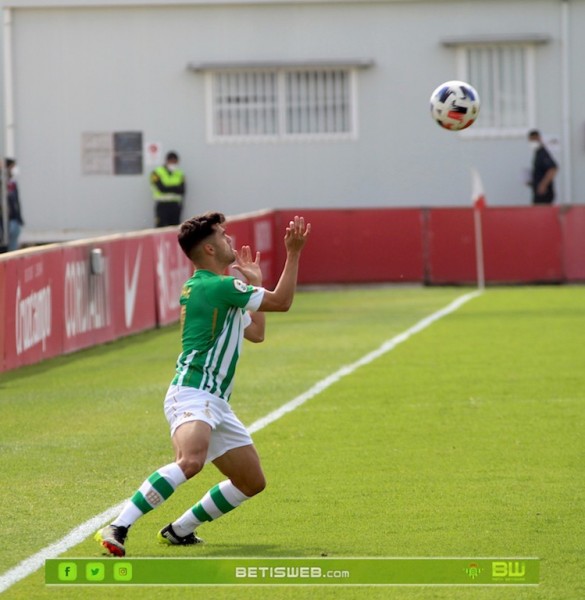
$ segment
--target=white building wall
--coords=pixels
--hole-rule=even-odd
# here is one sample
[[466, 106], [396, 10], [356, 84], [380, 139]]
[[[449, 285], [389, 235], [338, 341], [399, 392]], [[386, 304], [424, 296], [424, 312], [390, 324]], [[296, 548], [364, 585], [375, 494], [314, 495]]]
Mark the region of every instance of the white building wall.
[[[83, 175], [81, 168], [81, 134], [93, 131], [142, 131], [145, 140], [162, 142], [164, 150], [178, 150], [189, 182], [186, 215], [211, 209], [232, 214], [269, 207], [429, 206], [470, 204], [470, 166], [479, 168], [490, 205], [529, 204], [531, 195], [520, 179], [522, 170], [530, 164], [530, 152], [524, 136], [513, 139], [470, 139], [440, 129], [428, 115], [428, 96], [439, 82], [457, 77], [455, 51], [440, 42], [452, 36], [548, 34], [552, 41], [536, 47], [537, 126], [547, 135], [561, 136], [560, 69], [561, 2], [550, 0], [431, 1], [425, 2], [276, 3], [271, 4], [34, 8], [13, 8], [13, 53], [16, 117], [16, 150], [22, 173], [20, 187], [28, 230], [99, 229], [124, 230], [152, 226], [152, 211], [147, 170], [140, 176]], [[209, 144], [206, 140], [205, 88], [203, 75], [187, 70], [188, 62], [295, 60], [369, 58], [375, 66], [358, 71], [359, 135], [354, 141]], [[585, 77], [578, 58], [584, 56], [585, 1], [571, 1], [572, 112], [571, 119], [574, 202], [585, 202], [584, 135], [585, 111], [580, 100], [585, 92]], [[562, 178], [558, 179], [560, 196], [564, 193]]]

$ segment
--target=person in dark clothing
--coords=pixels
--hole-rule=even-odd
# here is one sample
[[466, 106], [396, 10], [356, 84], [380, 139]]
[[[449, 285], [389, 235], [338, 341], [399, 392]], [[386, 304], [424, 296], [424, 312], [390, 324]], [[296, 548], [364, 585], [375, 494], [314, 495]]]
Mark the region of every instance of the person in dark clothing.
[[[24, 224], [21, 209], [17, 182], [18, 168], [14, 159], [5, 158], [6, 184], [6, 194], [8, 214], [8, 240], [5, 244], [7, 251], [13, 251], [19, 249], [19, 239], [21, 228]], [[2, 208], [0, 205], [0, 239], [3, 235], [4, 227]]]
[[150, 180], [153, 198], [155, 202], [155, 223], [156, 227], [162, 227], [174, 225], [178, 225], [181, 221], [182, 204], [186, 189], [185, 178], [183, 171], [179, 167], [179, 155], [175, 152], [169, 152], [166, 156], [166, 162], [151, 173]]
[[558, 171], [558, 166], [547, 149], [544, 145], [539, 130], [531, 130], [528, 135], [529, 142], [534, 150], [531, 178], [529, 184], [533, 192], [532, 204], [552, 204], [555, 198], [554, 179]]

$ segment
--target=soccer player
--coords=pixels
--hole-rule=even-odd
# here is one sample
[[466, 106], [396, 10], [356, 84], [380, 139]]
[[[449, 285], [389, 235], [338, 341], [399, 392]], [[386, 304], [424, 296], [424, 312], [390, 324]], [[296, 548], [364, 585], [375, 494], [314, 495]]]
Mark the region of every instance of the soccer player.
[[[252, 342], [262, 342], [265, 334], [265, 312], [284, 312], [290, 308], [295, 293], [300, 255], [310, 233], [310, 227], [301, 216], [290, 221], [285, 233], [286, 262], [274, 291], [263, 288], [259, 252], [253, 260], [250, 246], [244, 246], [240, 253], [235, 251], [223, 225], [225, 220], [221, 213], [208, 213], [183, 222], [178, 235], [179, 244], [195, 267], [194, 275], [186, 282], [181, 297], [182, 351], [177, 360], [175, 376], [170, 385], [164, 403], [164, 410], [169, 426], [176, 460], [160, 468], [145, 480], [112, 523], [97, 532], [95, 538], [108, 553], [115, 556], [124, 556], [128, 530], [136, 520], [168, 499], [177, 487], [200, 472], [206, 463], [212, 462], [227, 479], [212, 488], [192, 507], [158, 533], [159, 541], [171, 545], [192, 545], [202, 542], [196, 535], [196, 528], [204, 522], [219, 518], [265, 488], [265, 480], [258, 455], [248, 432], [233, 412], [229, 403], [236, 368], [244, 338]], [[230, 265], [239, 271], [248, 283], [224, 274]]]

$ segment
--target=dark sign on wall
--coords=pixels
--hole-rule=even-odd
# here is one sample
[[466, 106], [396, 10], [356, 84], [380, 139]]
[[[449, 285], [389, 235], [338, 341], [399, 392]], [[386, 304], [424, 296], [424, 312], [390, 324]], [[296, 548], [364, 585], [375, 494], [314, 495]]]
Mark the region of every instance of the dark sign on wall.
[[129, 131], [127, 132], [83, 132], [82, 137], [82, 174], [87, 175], [141, 175], [143, 171], [143, 149], [142, 132]]

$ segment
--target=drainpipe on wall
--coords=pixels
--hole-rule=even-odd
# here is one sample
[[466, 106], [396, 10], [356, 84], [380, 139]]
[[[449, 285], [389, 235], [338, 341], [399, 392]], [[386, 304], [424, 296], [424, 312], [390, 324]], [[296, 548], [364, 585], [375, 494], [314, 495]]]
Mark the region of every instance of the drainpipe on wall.
[[562, 202], [566, 205], [574, 202], [572, 187], [572, 166], [571, 143], [571, 107], [570, 103], [571, 93], [570, 70], [569, 66], [570, 56], [570, 34], [569, 30], [570, 18], [570, 4], [569, 0], [561, 0], [561, 21], [560, 25], [561, 45], [561, 75], [562, 97], [561, 117], [562, 119], [561, 131], [563, 163], [560, 167], [560, 171], [563, 175], [564, 192]]
[[3, 8], [4, 33], [3, 42], [4, 74], [4, 122], [5, 130], [4, 134], [5, 150], [6, 155], [15, 158], [14, 123], [14, 90], [13, 71], [12, 48], [12, 10], [9, 8]]
[[[4, 155], [14, 157], [14, 118], [13, 95], [12, 49], [12, 13], [10, 8], [3, 8], [3, 50], [4, 88]], [[3, 224], [3, 240], [8, 244], [8, 211], [6, 193], [6, 177], [4, 157], [0, 156], [2, 163], [2, 182], [0, 195], [2, 204]]]

